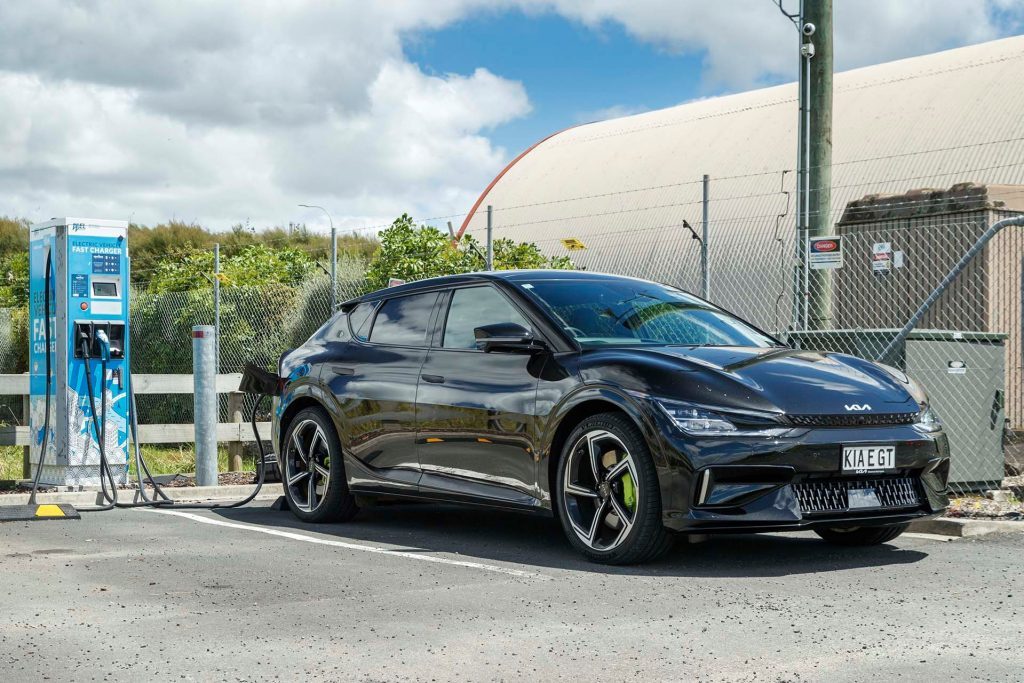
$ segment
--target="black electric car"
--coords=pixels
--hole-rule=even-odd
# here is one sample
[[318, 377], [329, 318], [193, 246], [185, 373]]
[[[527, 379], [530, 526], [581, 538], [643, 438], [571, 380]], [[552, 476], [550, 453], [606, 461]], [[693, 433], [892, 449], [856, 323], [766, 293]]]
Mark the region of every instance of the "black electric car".
[[937, 515], [946, 507], [949, 454], [946, 436], [921, 387], [897, 369], [846, 355], [795, 350], [724, 310], [678, 289], [643, 280], [585, 272], [543, 270], [478, 273], [425, 280], [378, 291], [347, 302], [305, 345], [282, 356], [278, 370], [283, 388], [275, 403], [273, 435], [288, 503], [297, 517], [312, 522], [349, 520], [363, 503], [381, 497], [468, 503], [556, 516], [573, 546], [594, 562], [638, 563], [664, 553], [677, 533], [750, 532], [811, 529], [827, 541], [848, 545], [879, 544], [897, 537], [912, 520]]

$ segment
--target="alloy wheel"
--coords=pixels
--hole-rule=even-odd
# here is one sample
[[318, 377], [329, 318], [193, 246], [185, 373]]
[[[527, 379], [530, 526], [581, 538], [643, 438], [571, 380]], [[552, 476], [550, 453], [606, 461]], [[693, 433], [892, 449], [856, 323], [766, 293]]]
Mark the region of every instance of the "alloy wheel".
[[325, 499], [330, 482], [330, 454], [325, 434], [319, 424], [313, 420], [304, 420], [293, 428], [285, 451], [284, 466], [284, 475], [291, 499], [298, 508], [305, 512], [312, 512], [319, 508]]
[[634, 461], [621, 439], [606, 430], [594, 430], [584, 434], [571, 448], [563, 477], [562, 496], [563, 508], [574, 531], [580, 540], [593, 550], [610, 551], [622, 543], [635, 522], [639, 501], [639, 491]]

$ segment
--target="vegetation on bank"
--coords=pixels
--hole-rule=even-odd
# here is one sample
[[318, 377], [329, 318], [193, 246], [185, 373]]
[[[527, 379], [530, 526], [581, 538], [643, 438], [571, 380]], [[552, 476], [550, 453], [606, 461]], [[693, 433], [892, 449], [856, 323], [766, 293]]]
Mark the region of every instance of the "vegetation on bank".
[[[299, 224], [257, 231], [241, 224], [226, 232], [214, 232], [195, 224], [174, 221], [152, 227], [130, 225], [128, 238], [132, 260], [133, 300], [133, 369], [140, 372], [189, 372], [191, 360], [179, 345], [194, 325], [213, 323], [214, 243], [220, 243], [221, 321], [221, 346], [223, 367], [234, 367], [239, 357], [272, 363], [283, 350], [303, 341], [329, 315], [330, 285], [326, 279], [330, 266], [330, 239]], [[405, 213], [374, 237], [351, 234], [339, 236], [339, 293], [342, 298], [384, 287], [392, 277], [407, 281], [485, 269], [485, 246], [468, 234], [455, 243], [446, 231], [417, 223]], [[0, 319], [0, 372], [24, 372], [27, 368], [27, 326], [29, 221], [0, 217], [0, 307], [8, 310]], [[536, 245], [501, 238], [494, 242], [494, 269], [573, 267], [568, 257], [546, 257]]]

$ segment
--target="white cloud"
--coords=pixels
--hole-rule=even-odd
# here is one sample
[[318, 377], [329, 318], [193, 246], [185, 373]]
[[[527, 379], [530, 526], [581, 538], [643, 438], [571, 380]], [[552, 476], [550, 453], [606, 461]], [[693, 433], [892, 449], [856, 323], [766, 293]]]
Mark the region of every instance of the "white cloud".
[[595, 110], [580, 112], [576, 117], [577, 123], [586, 123], [598, 121], [602, 121], [642, 113], [648, 110], [646, 107], [621, 104], [618, 104]]
[[[340, 226], [380, 224], [403, 210], [422, 216], [462, 213], [515, 150], [500, 149], [488, 138], [491, 128], [529, 113], [530, 103], [524, 85], [481, 68], [465, 74], [432, 75], [406, 59], [402, 43], [421, 31], [443, 27], [475, 13], [497, 14], [515, 8], [531, 12], [555, 12], [598, 31], [616, 22], [634, 37], [669, 51], [702, 55], [708, 88], [743, 89], [766, 79], [789, 78], [794, 65], [795, 32], [770, 0], [352, 0], [3, 0], [0, 11], [0, 212], [40, 219], [64, 213], [123, 217], [149, 223], [175, 217], [221, 227], [248, 220], [257, 226], [299, 219], [320, 224], [322, 215], [295, 208], [299, 202], [328, 206]], [[847, 68], [998, 37], [1020, 26], [1022, 0], [836, 0], [837, 66]], [[602, 119], [636, 112], [627, 102], [587, 116]]]
[[380, 224], [407, 210], [421, 216], [464, 211], [509, 155], [486, 137], [488, 129], [529, 112], [530, 104], [523, 86], [480, 68], [469, 74], [429, 75], [403, 57], [402, 32], [442, 24], [466, 11], [466, 2], [284, 2], [84, 0], [32, 0], [0, 3], [0, 184], [1, 212], [38, 219], [65, 213], [104, 215], [152, 223], [175, 217], [222, 227], [245, 220], [261, 225], [299, 219], [320, 224], [324, 216], [295, 207], [299, 202], [328, 206], [340, 225]]
[[[635, 37], [672, 52], [704, 55], [704, 77], [710, 85], [736, 89], [751, 87], [766, 79], [791, 78], [796, 58], [796, 29], [779, 11], [773, 0], [681, 1], [663, 0], [523, 0], [534, 9], [551, 9], [598, 30], [606, 22], [618, 23]], [[837, 69], [842, 70], [992, 39], [1020, 29], [1024, 10], [1023, 0], [835, 0], [835, 53]], [[800, 0], [782, 0], [788, 12], [797, 12]]]

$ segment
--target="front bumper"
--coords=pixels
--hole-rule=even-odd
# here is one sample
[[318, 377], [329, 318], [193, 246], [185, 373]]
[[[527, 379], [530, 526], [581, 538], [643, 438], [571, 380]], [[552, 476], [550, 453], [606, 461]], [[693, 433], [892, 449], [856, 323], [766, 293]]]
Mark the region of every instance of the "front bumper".
[[[659, 464], [664, 526], [676, 531], [698, 533], [733, 533], [811, 529], [824, 527], [892, 525], [940, 515], [948, 505], [949, 448], [945, 433], [924, 434], [909, 426], [796, 429], [779, 438], [690, 439], [669, 423], [660, 424]], [[896, 447], [896, 469], [883, 473], [853, 474], [840, 471], [843, 446], [893, 443]]]

